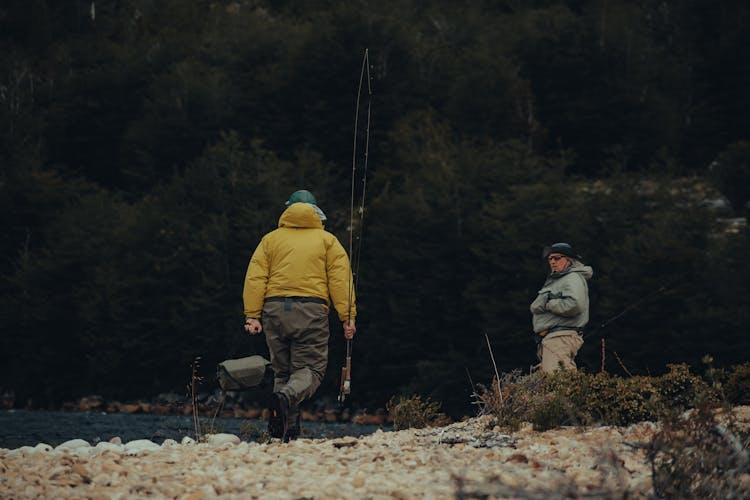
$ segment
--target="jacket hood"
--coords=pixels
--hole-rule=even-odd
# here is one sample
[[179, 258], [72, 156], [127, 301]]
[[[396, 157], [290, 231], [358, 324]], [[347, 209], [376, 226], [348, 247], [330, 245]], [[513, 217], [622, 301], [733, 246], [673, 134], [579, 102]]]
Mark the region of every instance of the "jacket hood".
[[287, 208], [282, 214], [278, 223], [278, 227], [297, 228], [308, 228], [323, 229], [323, 225], [321, 219], [311, 204], [301, 203], [294, 203]]
[[551, 273], [549, 278], [557, 278], [565, 275], [571, 273], [577, 273], [587, 280], [591, 279], [593, 275], [593, 267], [586, 265], [574, 265], [559, 273]]

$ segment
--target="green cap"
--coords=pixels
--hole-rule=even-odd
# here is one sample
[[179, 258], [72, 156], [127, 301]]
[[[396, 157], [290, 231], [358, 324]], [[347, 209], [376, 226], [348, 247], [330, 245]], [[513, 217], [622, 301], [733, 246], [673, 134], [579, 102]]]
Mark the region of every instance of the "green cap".
[[290, 205], [294, 203], [306, 203], [314, 205], [317, 203], [315, 197], [309, 191], [305, 190], [299, 190], [294, 192], [286, 203], [286, 205]]

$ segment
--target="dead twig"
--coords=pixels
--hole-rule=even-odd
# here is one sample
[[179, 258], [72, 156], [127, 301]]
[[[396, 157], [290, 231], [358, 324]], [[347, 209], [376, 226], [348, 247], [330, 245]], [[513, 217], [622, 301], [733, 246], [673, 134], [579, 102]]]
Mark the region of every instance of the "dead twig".
[[613, 353], [618, 362], [628, 376], [633, 377], [632, 373], [628, 370], [621, 360], [616, 351], [613, 351]]
[[497, 389], [500, 400], [500, 404], [503, 405], [503, 398], [500, 383], [500, 379], [499, 374], [491, 346], [488, 336], [485, 331], [485, 336], [493, 365], [495, 372], [497, 384]]

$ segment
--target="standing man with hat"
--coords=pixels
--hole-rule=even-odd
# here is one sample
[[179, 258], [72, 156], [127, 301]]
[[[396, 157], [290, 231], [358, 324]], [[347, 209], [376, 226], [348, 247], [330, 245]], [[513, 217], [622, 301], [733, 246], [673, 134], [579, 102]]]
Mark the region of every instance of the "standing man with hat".
[[356, 331], [355, 323], [356, 311], [353, 282], [349, 259], [343, 247], [334, 235], [324, 230], [325, 215], [309, 191], [301, 190], [293, 193], [286, 203], [287, 207], [279, 219], [278, 228], [264, 236], [252, 255], [247, 271], [243, 291], [245, 330], [253, 335], [265, 332], [273, 370], [275, 374], [273, 406], [268, 423], [269, 435], [287, 441], [299, 435], [299, 404], [312, 396], [320, 385], [327, 367], [329, 330], [328, 314], [331, 303], [343, 324], [345, 338], [352, 339]]
[[589, 310], [588, 281], [593, 275], [592, 268], [583, 264], [581, 256], [567, 243], [556, 243], [544, 249], [543, 256], [550, 268], [550, 274], [530, 307], [535, 338], [538, 344], [537, 353], [540, 363], [536, 368], [548, 373], [561, 368], [576, 370], [575, 357], [583, 342], [582, 332], [589, 319]]

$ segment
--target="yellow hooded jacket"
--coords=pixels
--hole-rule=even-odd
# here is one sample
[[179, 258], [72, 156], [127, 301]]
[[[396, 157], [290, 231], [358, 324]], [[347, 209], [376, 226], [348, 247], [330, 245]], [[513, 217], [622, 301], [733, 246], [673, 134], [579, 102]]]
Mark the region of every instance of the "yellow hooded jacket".
[[356, 311], [354, 289], [349, 259], [344, 249], [336, 237], [323, 229], [323, 224], [312, 206], [306, 203], [294, 203], [287, 208], [280, 217], [277, 229], [265, 235], [254, 252], [248, 266], [243, 291], [244, 311], [246, 318], [260, 318], [265, 297], [317, 297], [328, 301], [330, 297], [341, 321], [355, 319]]

